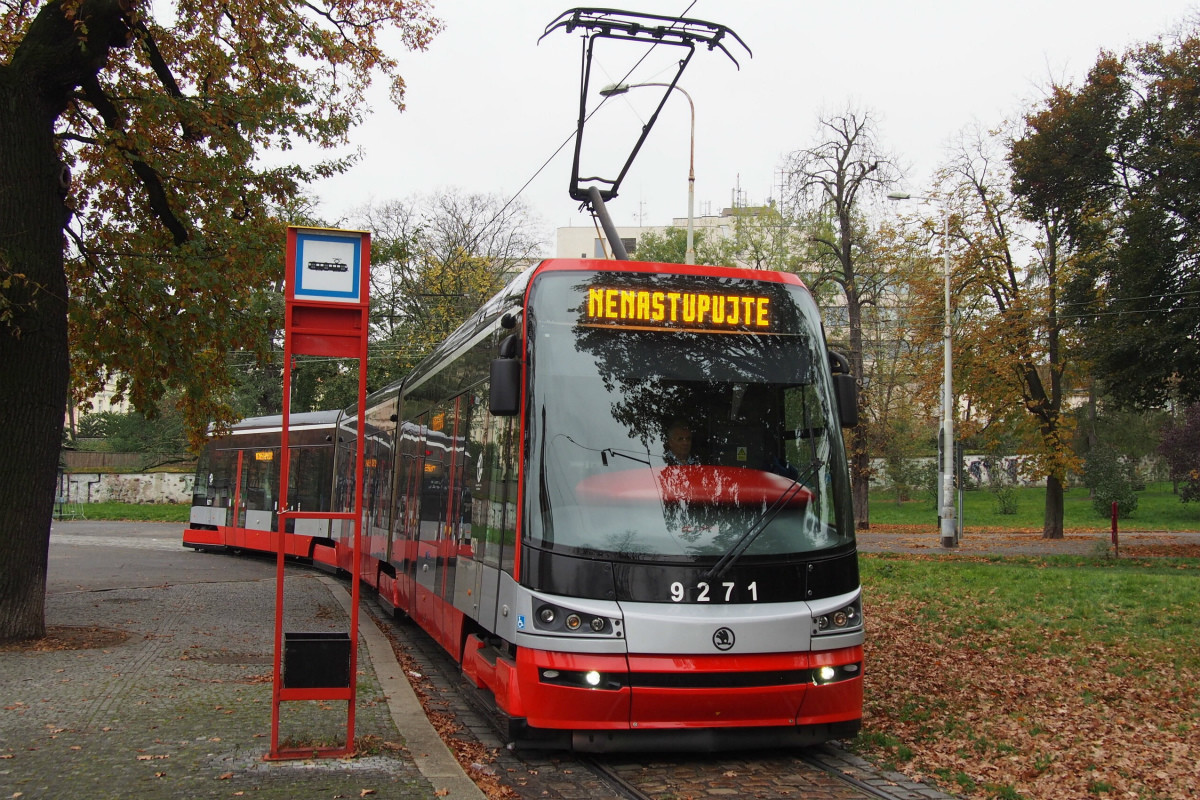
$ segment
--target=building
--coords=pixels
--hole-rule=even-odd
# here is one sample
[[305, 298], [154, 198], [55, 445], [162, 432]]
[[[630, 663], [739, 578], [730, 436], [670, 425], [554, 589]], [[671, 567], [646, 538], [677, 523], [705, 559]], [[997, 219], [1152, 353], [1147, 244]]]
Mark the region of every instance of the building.
[[[608, 258], [608, 244], [598, 223], [594, 226], [574, 226], [557, 228], [555, 258]], [[733, 236], [736, 215], [756, 215], [756, 207], [722, 209], [721, 214], [696, 217], [693, 221], [694, 230], [703, 230], [710, 240], [714, 237], [725, 238]], [[631, 258], [636, 258], [637, 241], [648, 231], [661, 235], [670, 227], [678, 229], [687, 229], [687, 217], [674, 218], [670, 226], [617, 226], [618, 234]]]

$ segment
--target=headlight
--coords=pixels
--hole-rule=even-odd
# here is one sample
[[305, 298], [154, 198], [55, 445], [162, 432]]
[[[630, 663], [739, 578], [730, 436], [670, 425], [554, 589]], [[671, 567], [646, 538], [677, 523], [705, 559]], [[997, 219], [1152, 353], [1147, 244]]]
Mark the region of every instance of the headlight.
[[552, 685], [580, 689], [614, 691], [622, 689], [625, 684], [624, 676], [614, 673], [605, 673], [595, 670], [577, 671], [553, 669], [543, 669], [539, 671], [540, 682]]
[[849, 664], [835, 665], [825, 665], [812, 670], [812, 683], [817, 686], [822, 686], [859, 677], [861, 670], [861, 661]]
[[814, 636], [845, 632], [858, 629], [862, 627], [861, 600], [857, 599], [848, 605], [828, 613], [813, 616], [812, 632]]
[[543, 631], [574, 634], [595, 634], [621, 637], [622, 633], [620, 620], [562, 608], [548, 603], [543, 603], [536, 607], [534, 615], [535, 627]]

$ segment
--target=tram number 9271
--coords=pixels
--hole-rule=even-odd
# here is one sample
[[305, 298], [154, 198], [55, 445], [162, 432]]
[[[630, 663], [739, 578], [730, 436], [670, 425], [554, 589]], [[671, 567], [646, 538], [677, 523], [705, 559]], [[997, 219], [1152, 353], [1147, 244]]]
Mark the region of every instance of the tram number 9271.
[[750, 602], [758, 602], [758, 591], [757, 582], [751, 582], [740, 592], [734, 582], [723, 582], [715, 585], [705, 581], [701, 581], [696, 584], [692, 597], [688, 598], [688, 593], [682, 582], [675, 581], [670, 585], [671, 602], [679, 603], [687, 601], [698, 603], [709, 602], [733, 602], [735, 597], [740, 600], [748, 595]]

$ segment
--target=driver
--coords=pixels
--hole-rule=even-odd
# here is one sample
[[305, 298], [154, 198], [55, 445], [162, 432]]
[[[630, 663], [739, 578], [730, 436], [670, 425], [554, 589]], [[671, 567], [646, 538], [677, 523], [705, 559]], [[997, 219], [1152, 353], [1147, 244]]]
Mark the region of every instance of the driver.
[[669, 425], [666, 431], [666, 449], [664, 453], [664, 459], [668, 465], [686, 465], [699, 464], [700, 460], [692, 453], [692, 431], [689, 425], [681, 420], [676, 420]]

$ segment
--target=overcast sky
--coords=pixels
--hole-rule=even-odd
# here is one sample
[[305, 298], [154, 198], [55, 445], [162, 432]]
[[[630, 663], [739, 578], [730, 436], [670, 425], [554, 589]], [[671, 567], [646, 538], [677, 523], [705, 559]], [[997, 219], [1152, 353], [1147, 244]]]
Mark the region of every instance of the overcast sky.
[[[907, 166], [907, 189], [917, 194], [926, 188], [950, 141], [965, 128], [1015, 117], [1053, 82], [1079, 82], [1103, 49], [1115, 51], [1168, 34], [1197, 12], [1195, 3], [1181, 0], [924, 0], [844, 0], [838, 3], [803, 0], [696, 0], [643, 0], [605, 5], [648, 13], [693, 17], [726, 26], [742, 38], [754, 56], [729, 43], [740, 69], [719, 52], [698, 51], [679, 82], [695, 101], [696, 215], [728, 208], [738, 186], [744, 203], [759, 204], [778, 194], [779, 170], [789, 152], [816, 144], [818, 117], [852, 106], [873, 113], [880, 142]], [[434, 0], [435, 12], [446, 25], [424, 54], [395, 50], [409, 89], [404, 113], [389, 107], [381, 87], [373, 112], [352, 137], [365, 156], [351, 172], [313, 187], [325, 216], [335, 222], [361, 205], [451, 189], [512, 197], [529, 181], [520, 196], [543, 223], [548, 242], [555, 227], [591, 224], [567, 194], [573, 146], [569, 144], [538, 174], [544, 163], [574, 130], [579, 98], [580, 36], [557, 31], [538, 43], [547, 24], [574, 5], [560, 0]], [[617, 224], [665, 224], [687, 213], [689, 114], [687, 100], [675, 92], [609, 209]], [[584, 145], [637, 134], [646, 117], [641, 105], [656, 100], [655, 89], [643, 88], [609, 101], [592, 120]], [[617, 80], [646, 49], [640, 45], [609, 42], [598, 55], [592, 90]], [[655, 55], [630, 76], [629, 82], [667, 81], [664, 58]], [[678, 59], [680, 48], [659, 48]]]

